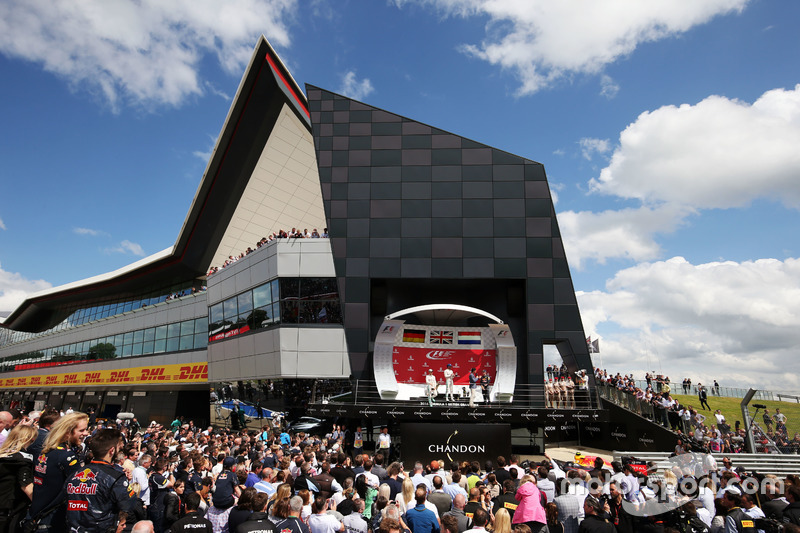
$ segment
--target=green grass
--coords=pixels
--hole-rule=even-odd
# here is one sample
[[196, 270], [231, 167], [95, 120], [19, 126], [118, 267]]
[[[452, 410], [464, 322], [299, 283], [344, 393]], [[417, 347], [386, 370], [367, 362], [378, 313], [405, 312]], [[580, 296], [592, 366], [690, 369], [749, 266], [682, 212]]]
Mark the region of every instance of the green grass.
[[[687, 396], [687, 395], [672, 394], [672, 397], [682, 404], [691, 406], [707, 417], [707, 424], [717, 424], [713, 417], [714, 410], [719, 409], [733, 429], [736, 420], [742, 421], [741, 405], [741, 398], [709, 396], [707, 401], [712, 411], [700, 410], [700, 403], [696, 395]], [[782, 413], [787, 416], [787, 428], [790, 438], [797, 432], [800, 432], [800, 404], [791, 402], [752, 400], [749, 407], [750, 416], [754, 416], [756, 409], [751, 405], [755, 403], [762, 404], [767, 406], [771, 415], [775, 415], [775, 409], [780, 408]], [[762, 411], [758, 411], [757, 421], [763, 428]]]

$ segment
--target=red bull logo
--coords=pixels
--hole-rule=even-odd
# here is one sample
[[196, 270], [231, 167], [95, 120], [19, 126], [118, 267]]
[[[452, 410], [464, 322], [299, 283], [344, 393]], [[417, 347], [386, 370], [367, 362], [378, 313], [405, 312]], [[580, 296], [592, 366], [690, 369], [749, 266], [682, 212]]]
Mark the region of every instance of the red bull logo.
[[74, 474], [73, 478], [83, 483], [87, 482], [89, 480], [96, 480], [96, 475], [91, 469], [87, 468]]

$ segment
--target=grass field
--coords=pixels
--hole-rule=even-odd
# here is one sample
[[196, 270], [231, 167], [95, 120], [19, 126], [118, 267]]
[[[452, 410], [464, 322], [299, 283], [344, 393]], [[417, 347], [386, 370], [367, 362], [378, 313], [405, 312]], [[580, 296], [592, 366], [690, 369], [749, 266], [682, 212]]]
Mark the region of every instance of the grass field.
[[[742, 415], [740, 406], [741, 398], [720, 397], [708, 395], [708, 403], [712, 411], [700, 410], [700, 403], [697, 396], [692, 396], [673, 394], [673, 398], [685, 405], [689, 405], [708, 418], [707, 423], [716, 425], [713, 415], [715, 409], [720, 409], [733, 429], [736, 420], [742, 421]], [[775, 415], [775, 409], [780, 408], [781, 412], [787, 416], [787, 428], [790, 438], [797, 432], [800, 432], [800, 404], [791, 402], [753, 400], [748, 408], [751, 416], [755, 415], [755, 408], [751, 405], [755, 403], [762, 404], [767, 406], [771, 415]], [[757, 422], [763, 426], [761, 415], [763, 411], [758, 412]]]

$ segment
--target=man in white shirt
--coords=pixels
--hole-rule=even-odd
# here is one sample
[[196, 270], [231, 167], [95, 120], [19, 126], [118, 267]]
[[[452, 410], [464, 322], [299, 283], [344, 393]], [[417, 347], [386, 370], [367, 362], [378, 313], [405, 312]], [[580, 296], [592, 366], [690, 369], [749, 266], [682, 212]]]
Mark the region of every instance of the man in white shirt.
[[444, 375], [446, 387], [446, 401], [454, 401], [453, 388], [455, 372], [452, 369], [452, 364], [448, 364], [446, 369], [444, 371]]
[[364, 471], [356, 476], [361, 475], [365, 476], [366, 484], [369, 486], [376, 489], [379, 487], [380, 481], [377, 475], [376, 475], [371, 472], [373, 465], [373, 461], [370, 459], [366, 459], [363, 464]]
[[379, 440], [378, 445], [379, 449], [384, 455], [387, 459], [387, 461], [390, 456], [391, 450], [391, 438], [388, 432], [388, 428], [385, 426], [381, 429], [381, 433], [379, 435]]
[[432, 406], [434, 402], [434, 398], [437, 393], [437, 383], [436, 378], [433, 372], [433, 369], [429, 369], [427, 374], [425, 378], [426, 382], [426, 388], [429, 406]]
[[423, 466], [420, 462], [416, 462], [414, 466], [414, 475], [410, 478], [415, 487], [419, 486], [420, 484], [424, 484], [428, 492], [431, 492], [433, 487], [430, 481], [424, 477], [423, 472]]
[[328, 502], [324, 497], [318, 496], [312, 505], [313, 514], [308, 518], [308, 526], [313, 533], [330, 533], [345, 532], [345, 525], [337, 519], [334, 515], [327, 514]]
[[148, 454], [144, 454], [138, 461], [138, 466], [133, 470], [132, 477], [132, 481], [138, 483], [140, 487], [140, 497], [142, 500], [145, 507], [150, 506], [150, 491], [147, 471], [150, 467], [152, 462], [152, 457]]
[[362, 515], [365, 508], [365, 503], [363, 499], [359, 498], [355, 498], [353, 501], [355, 509], [352, 512], [344, 516], [343, 521], [344, 526], [347, 533], [368, 533], [369, 529], [367, 522]]

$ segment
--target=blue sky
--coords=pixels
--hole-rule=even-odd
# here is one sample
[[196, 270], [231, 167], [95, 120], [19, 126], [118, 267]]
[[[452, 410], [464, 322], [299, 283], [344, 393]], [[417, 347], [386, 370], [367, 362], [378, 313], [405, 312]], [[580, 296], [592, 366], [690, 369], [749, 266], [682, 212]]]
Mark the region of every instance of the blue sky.
[[549, 1], [539, 0], [250, 0], [174, 2], [48, 2], [44, 0], [7, 0], [0, 5], [0, 105], [3, 120], [0, 177], [0, 311], [11, 311], [27, 294], [115, 269], [173, 245], [257, 37], [264, 33], [302, 86], [308, 82], [543, 163], [553, 192], [587, 334], [601, 338], [602, 364], [615, 372], [662, 370], [674, 377], [800, 391], [800, 265], [797, 232], [800, 195], [800, 41], [797, 37], [800, 3], [789, 0]]

